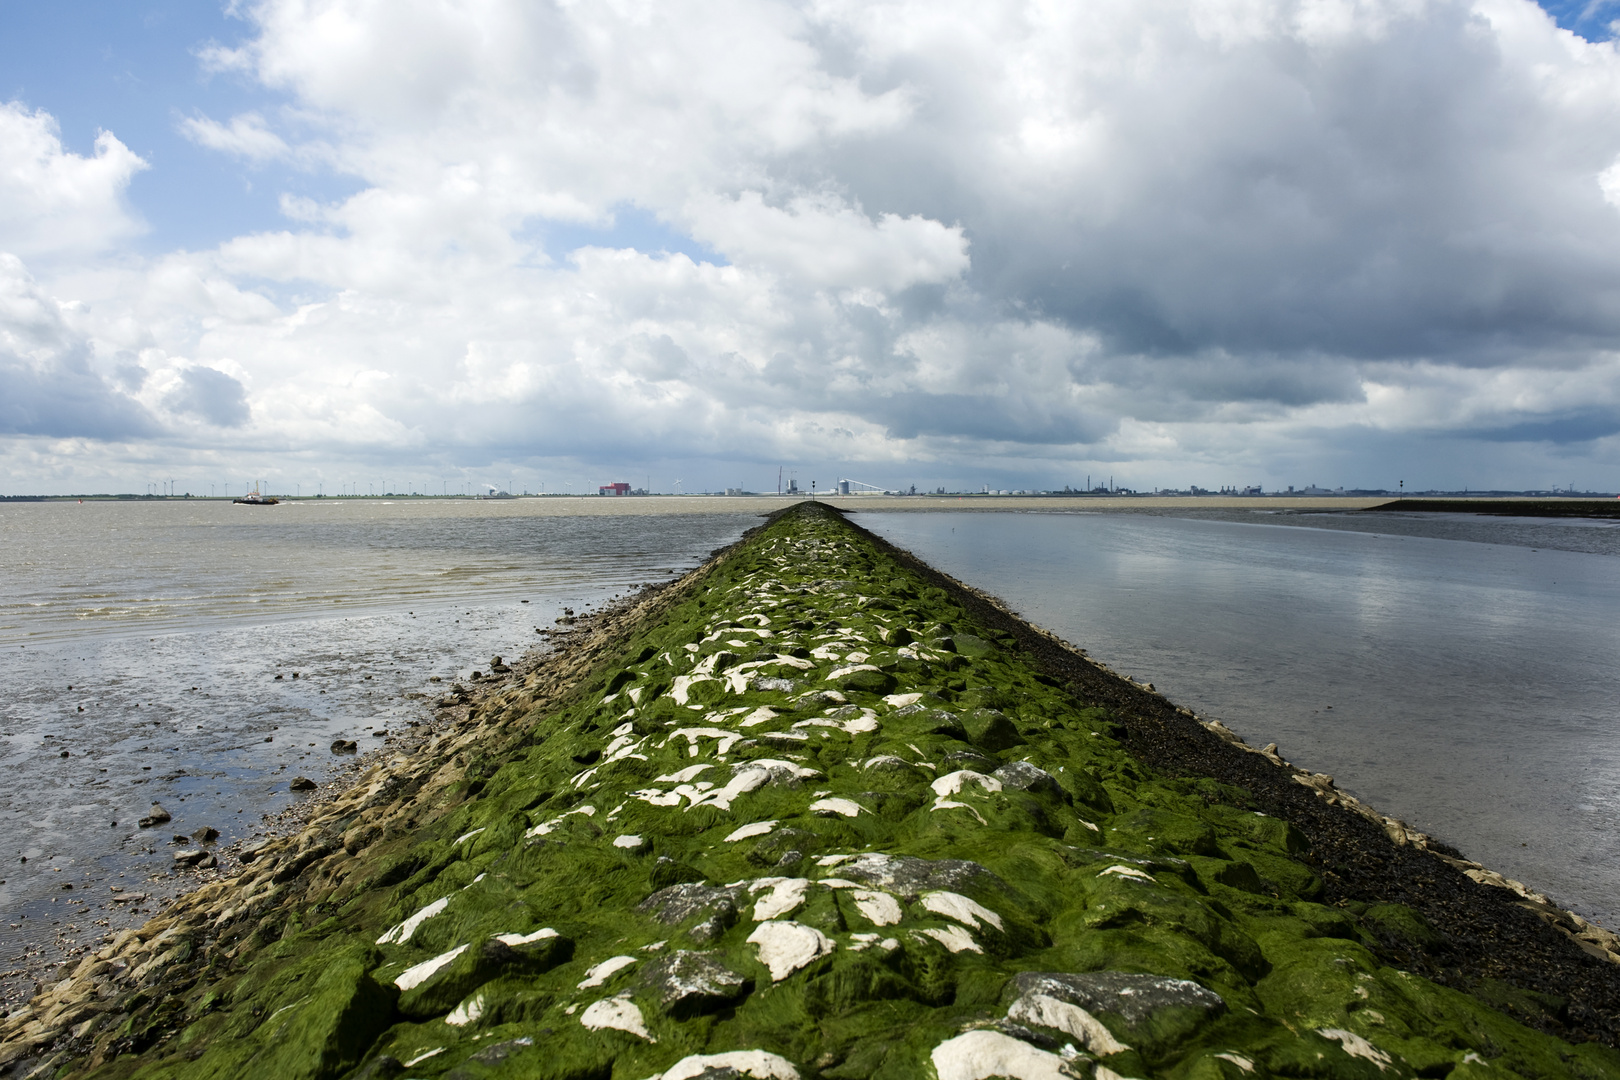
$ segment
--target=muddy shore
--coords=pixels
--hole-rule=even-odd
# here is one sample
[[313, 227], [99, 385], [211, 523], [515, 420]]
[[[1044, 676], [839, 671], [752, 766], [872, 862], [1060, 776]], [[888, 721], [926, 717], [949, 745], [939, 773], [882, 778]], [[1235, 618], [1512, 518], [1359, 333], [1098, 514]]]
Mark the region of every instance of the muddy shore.
[[[289, 912], [327, 910], [367, 847], [413, 833], [472, 796], [531, 738], [523, 719], [566, 700], [639, 630], [683, 601], [728, 553], [724, 551], [678, 582], [642, 592], [557, 636], [555, 652], [531, 658], [497, 681], [475, 686], [402, 743], [357, 761], [353, 777], [328, 784], [274, 823], [281, 836], [247, 850], [241, 844], [221, 851], [219, 868], [198, 874], [198, 887], [142, 926], [125, 931], [0, 1025], [0, 1062], [14, 1075], [43, 1075], [73, 1064], [92, 1067], [156, 1046], [175, 1032], [182, 1016], [163, 1010], [243, 946], [227, 944], [220, 927], [283, 929]], [[1541, 898], [1335, 790], [1331, 778], [1292, 767], [1275, 748], [1251, 749], [1218, 724], [1205, 724], [1144, 686], [1122, 678], [968, 586], [943, 575], [869, 533], [864, 540], [947, 594], [985, 628], [1007, 636], [1035, 669], [1088, 707], [1107, 709], [1112, 734], [1144, 765], [1168, 777], [1205, 777], [1244, 791], [1253, 809], [1288, 822], [1312, 839], [1304, 859], [1322, 877], [1324, 903], [1349, 908], [1399, 903], [1420, 913], [1434, 935], [1421, 941], [1392, 932], [1372, 949], [1382, 963], [1473, 994], [1523, 1024], [1566, 1040], [1620, 1046], [1620, 940]], [[122, 1025], [112, 1039], [105, 1019], [116, 1011]], [[131, 1006], [143, 985], [160, 991]]]

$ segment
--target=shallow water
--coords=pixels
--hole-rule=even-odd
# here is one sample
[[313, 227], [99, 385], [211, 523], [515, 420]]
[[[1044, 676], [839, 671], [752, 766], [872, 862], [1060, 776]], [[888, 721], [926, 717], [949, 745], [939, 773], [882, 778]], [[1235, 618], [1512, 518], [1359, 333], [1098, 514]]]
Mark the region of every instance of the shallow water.
[[1123, 674], [1147, 680], [1174, 702], [1223, 721], [1256, 746], [1275, 741], [1294, 764], [1334, 775], [1340, 787], [1611, 928], [1620, 926], [1620, 560], [1592, 550], [1619, 551], [1620, 529], [1583, 523], [1369, 514], [1272, 518], [1237, 512], [1195, 518], [1134, 514], [860, 514], [855, 520], [937, 567], [1003, 598], [1027, 618], [1060, 634]]
[[[321, 781], [346, 761], [328, 749], [340, 735], [368, 749], [383, 742], [375, 733], [424, 718], [443, 685], [534, 647], [565, 605], [582, 611], [632, 587], [685, 571], [759, 521], [758, 513], [603, 514], [600, 501], [399, 501], [242, 506], [211, 502], [10, 504], [0, 508], [0, 735], [7, 768], [0, 775], [0, 902], [7, 944], [34, 950], [53, 939], [94, 941], [110, 884], [163, 895], [180, 883], [147, 878], [170, 869], [173, 837], [208, 825], [222, 830], [221, 845], [254, 834], [262, 820], [295, 799], [286, 786], [295, 774]], [[156, 830], [135, 827], [155, 799], [174, 817]]]

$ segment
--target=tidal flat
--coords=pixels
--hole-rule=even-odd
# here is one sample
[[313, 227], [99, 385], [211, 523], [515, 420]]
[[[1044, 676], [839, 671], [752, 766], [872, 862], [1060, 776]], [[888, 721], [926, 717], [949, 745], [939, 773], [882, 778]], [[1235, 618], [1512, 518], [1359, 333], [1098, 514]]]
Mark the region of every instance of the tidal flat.
[[722, 1077], [1071, 1077], [1430, 1076], [1619, 1077], [1620, 968], [1613, 938], [1212, 724], [1207, 724], [813, 503], [789, 510], [673, 585], [648, 589], [591, 624], [544, 664], [473, 696], [440, 732], [328, 793], [296, 834], [233, 856], [227, 874], [106, 945], [1, 1027], [4, 1063], [25, 1073], [118, 1077]]

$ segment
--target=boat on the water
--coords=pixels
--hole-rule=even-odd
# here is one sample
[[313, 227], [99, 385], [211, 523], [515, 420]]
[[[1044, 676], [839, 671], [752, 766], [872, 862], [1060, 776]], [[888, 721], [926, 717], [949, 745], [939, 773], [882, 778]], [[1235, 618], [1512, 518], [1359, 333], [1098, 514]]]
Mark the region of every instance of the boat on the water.
[[262, 495], [256, 490], [242, 497], [233, 499], [233, 504], [258, 505], [275, 505], [280, 501], [272, 496]]

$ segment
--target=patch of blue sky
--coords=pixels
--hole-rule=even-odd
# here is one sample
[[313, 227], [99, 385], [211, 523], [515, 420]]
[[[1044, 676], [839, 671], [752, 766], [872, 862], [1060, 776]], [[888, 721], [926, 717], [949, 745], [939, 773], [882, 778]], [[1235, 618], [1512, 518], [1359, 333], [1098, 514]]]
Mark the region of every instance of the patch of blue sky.
[[1590, 41], [1607, 41], [1615, 37], [1615, 21], [1620, 18], [1620, 0], [1539, 0], [1540, 6], [1555, 18], [1558, 25]]
[[209, 247], [240, 234], [288, 227], [279, 204], [283, 192], [327, 203], [342, 199], [363, 186], [354, 178], [273, 161], [255, 165], [194, 143], [181, 132], [183, 119], [203, 115], [225, 124], [236, 114], [256, 110], [272, 122], [285, 99], [237, 75], [205, 73], [196, 52], [210, 43], [237, 45], [251, 32], [248, 24], [227, 14], [225, 5], [214, 0], [79, 0], [46, 3], [0, 0], [6, 31], [0, 35], [0, 97], [55, 117], [65, 149], [90, 156], [99, 131], [109, 131], [150, 165], [129, 184], [128, 200], [150, 229], [136, 247], [149, 253]]
[[598, 226], [552, 221], [533, 221], [518, 234], [520, 239], [542, 248], [550, 259], [564, 265], [572, 252], [585, 247], [633, 249], [648, 255], [684, 254], [695, 262], [705, 262], [720, 266], [730, 265], [724, 256], [658, 218], [654, 213], [633, 204], [619, 204], [612, 209], [611, 225]]

